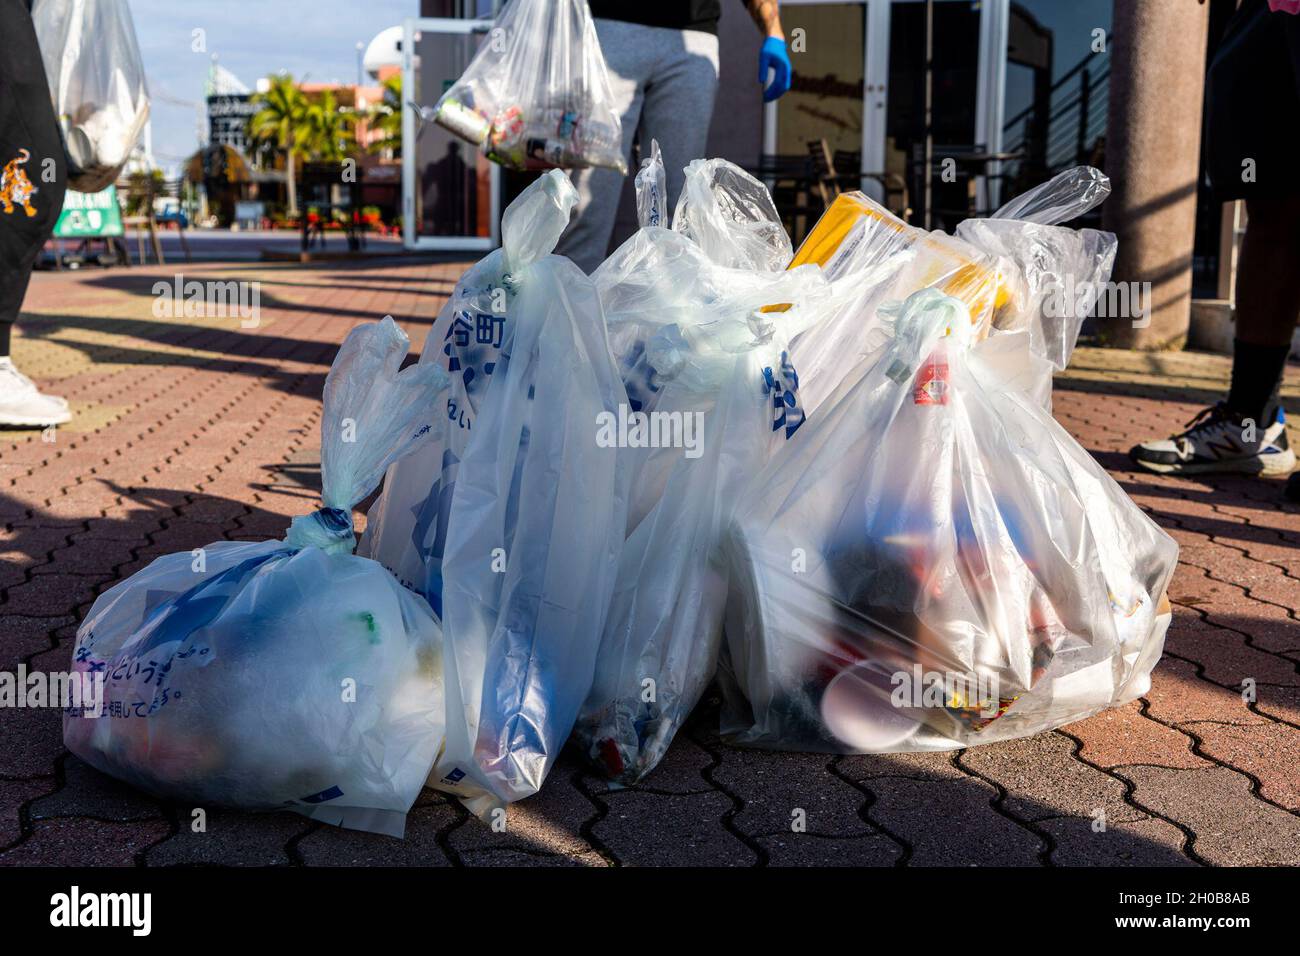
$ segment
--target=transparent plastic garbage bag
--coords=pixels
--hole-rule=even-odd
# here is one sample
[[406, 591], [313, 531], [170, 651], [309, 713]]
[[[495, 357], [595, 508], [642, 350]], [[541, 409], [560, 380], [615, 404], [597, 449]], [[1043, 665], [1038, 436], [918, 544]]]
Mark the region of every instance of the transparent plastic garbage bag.
[[325, 385], [322, 430], [323, 509], [293, 520], [285, 540], [253, 543], [220, 541], [198, 550], [163, 556], [98, 598], [77, 634], [73, 670], [103, 681], [101, 715], [65, 710], [64, 739], [69, 750], [96, 768], [161, 797], [254, 810], [289, 809], [329, 823], [401, 836], [408, 811], [424, 784], [444, 736], [440, 626], [424, 601], [404, 588], [378, 563], [353, 555], [352, 507], [374, 488], [389, 463], [428, 440], [438, 426], [428, 415], [448, 377], [437, 365], [398, 369], [409, 343], [389, 317], [353, 330], [339, 352]]
[[733, 578], [718, 676], [724, 692], [723, 732], [740, 743], [767, 747], [853, 753], [949, 749], [1037, 733], [1133, 699], [1146, 691], [1171, 616], [1165, 592], [1177, 560], [1177, 547], [1038, 403], [1035, 384], [1051, 364], [1033, 352], [1025, 332], [975, 338], [967, 302], [924, 288], [887, 314], [890, 345], [858, 370], [831, 402], [801, 428], [793, 454], [778, 456], [752, 478], [725, 541]]
[[[764, 314], [760, 308], [770, 302], [803, 303], [824, 300], [828, 284], [815, 266], [779, 272], [729, 268], [714, 261], [693, 240], [662, 227], [646, 224], [595, 273], [614, 347], [633, 405], [623, 423], [620, 447], [632, 480], [627, 536], [598, 654], [593, 685], [573, 733], [580, 748], [606, 776], [630, 784], [652, 771], [714, 676], [729, 578], [718, 545], [740, 488], [753, 472], [784, 448], [800, 426], [799, 377], [789, 351], [789, 332], [804, 313]], [[654, 183], [652, 160], [646, 177], [638, 182]]]
[[577, 198], [571, 183], [559, 172], [550, 172], [529, 185], [503, 213], [501, 245], [464, 273], [434, 322], [422, 349], [419, 364], [436, 364], [450, 372], [452, 385], [439, 399], [438, 417], [448, 425], [415, 453], [394, 464], [385, 477], [383, 493], [371, 507], [358, 552], [382, 562], [404, 585], [423, 595], [440, 617], [442, 613], [442, 565], [457, 473], [468, 444], [476, 433], [478, 413], [500, 363], [507, 329], [517, 325], [528, 300], [518, 297], [523, 278], [550, 255], [567, 225]]
[[434, 121], [482, 149], [490, 159], [513, 169], [608, 167], [626, 173], [620, 117], [615, 112], [606, 65], [586, 0], [515, 0], [506, 5], [461, 78], [443, 94], [433, 110]]
[[1028, 330], [1034, 352], [1047, 358], [1060, 371], [1067, 366], [1082, 325], [1104, 292], [1114, 263], [1118, 240], [1112, 233], [1089, 229], [1076, 230], [1060, 225], [1091, 210], [1110, 194], [1109, 178], [1092, 167], [1074, 167], [1014, 199], [989, 218], [965, 220], [957, 226], [956, 235], [987, 254], [1013, 264], [1016, 308], [1004, 311], [996, 323], [997, 330]]
[[[637, 205], [644, 210], [641, 227], [592, 274], [604, 313], [611, 347], [632, 413], [648, 414], [657, 410], [661, 390], [674, 371], [655, 367], [651, 353], [685, 331], [699, 337], [694, 348], [740, 348], [753, 334], [747, 322], [769, 323], [762, 311], [772, 303], [801, 304], [801, 312], [783, 319], [779, 331], [787, 338], [801, 328], [800, 320], [816, 321], [822, 313], [815, 305], [826, 303], [831, 288], [815, 268], [788, 271], [732, 266], [710, 253], [724, 247], [732, 221], [709, 216], [694, 217], [691, 199], [679, 204], [673, 219], [692, 218], [701, 225], [692, 231], [671, 229], [653, 222], [662, 215], [662, 166], [655, 149], [637, 176]], [[681, 459], [680, 449], [659, 448], [640, 451], [633, 469], [628, 518], [629, 534], [659, 500], [670, 473]], [[714, 203], [707, 185], [713, 167], [694, 162], [687, 169], [684, 197], [697, 195], [691, 187], [702, 185], [705, 204]], [[705, 343], [709, 336], [726, 338], [731, 344]]]
[[1044, 225], [1059, 225], [1081, 216], [1097, 206], [1109, 196], [1111, 190], [1110, 179], [1097, 168], [1086, 166], [1077, 166], [1063, 171], [1047, 182], [1018, 195], [998, 209], [990, 218], [1022, 221]]
[[[814, 323], [791, 343], [804, 375], [803, 406], [811, 415], [829, 398], [856, 366], [878, 352], [886, 342], [879, 319], [879, 306], [888, 299], [902, 299], [921, 288], [932, 287], [963, 299], [972, 314], [972, 328], [977, 339], [1002, 331], [1028, 330], [1034, 352], [1049, 359], [1058, 370], [1065, 367], [1093, 299], [1109, 277], [1115, 254], [1115, 238], [1111, 233], [1066, 228], [1058, 223], [1076, 218], [1099, 204], [1109, 194], [1109, 181], [1096, 169], [1078, 166], [1013, 199], [990, 219], [971, 219], [960, 224], [953, 236], [911, 227], [874, 200], [859, 192], [841, 194], [817, 223], [792, 260], [792, 267], [813, 262], [821, 266], [833, 286], [826, 320]], [[1045, 406], [1050, 403], [1050, 375], [1038, 379], [1038, 393]]]
[[83, 193], [99, 192], [115, 181], [145, 127], [150, 110], [145, 73], [127, 0], [37, 0], [32, 14], [56, 114], [59, 120], [70, 164], [67, 186]]
[[694, 240], [714, 262], [730, 267], [766, 271], [784, 270], [791, 262], [792, 246], [770, 194], [763, 184], [738, 166], [724, 159], [695, 159], [685, 168], [685, 180], [673, 216], [672, 229]]

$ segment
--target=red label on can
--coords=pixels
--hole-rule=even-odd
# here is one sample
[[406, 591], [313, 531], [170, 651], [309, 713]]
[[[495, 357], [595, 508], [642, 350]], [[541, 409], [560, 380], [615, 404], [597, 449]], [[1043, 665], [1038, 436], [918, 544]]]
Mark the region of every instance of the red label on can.
[[949, 368], [946, 358], [932, 354], [919, 369], [915, 383], [913, 395], [914, 405], [946, 405], [948, 401]]

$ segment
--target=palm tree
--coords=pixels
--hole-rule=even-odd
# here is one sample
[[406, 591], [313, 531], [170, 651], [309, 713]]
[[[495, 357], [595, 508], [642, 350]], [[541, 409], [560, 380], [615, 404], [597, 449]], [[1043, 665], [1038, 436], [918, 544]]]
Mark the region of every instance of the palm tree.
[[319, 96], [309, 99], [302, 114], [299, 139], [304, 153], [325, 162], [342, 162], [350, 153], [354, 142], [353, 115], [340, 109], [333, 91], [326, 89]]
[[375, 153], [391, 150], [394, 158], [400, 158], [402, 143], [402, 74], [393, 73], [383, 81], [383, 100], [371, 109], [369, 117], [370, 128], [382, 134], [369, 145], [370, 150]]
[[295, 157], [306, 155], [302, 141], [304, 115], [308, 107], [307, 99], [289, 74], [281, 74], [272, 80], [267, 92], [255, 94], [252, 101], [260, 109], [248, 119], [248, 135], [255, 142], [269, 142], [286, 154], [286, 170], [288, 182], [288, 215], [293, 217], [298, 215], [296, 190]]

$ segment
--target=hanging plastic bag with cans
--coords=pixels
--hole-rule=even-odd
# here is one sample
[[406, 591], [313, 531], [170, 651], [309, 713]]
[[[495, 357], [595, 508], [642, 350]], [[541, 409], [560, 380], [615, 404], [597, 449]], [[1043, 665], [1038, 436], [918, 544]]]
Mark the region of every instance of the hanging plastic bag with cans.
[[388, 318], [353, 330], [341, 347], [325, 384], [321, 462], [324, 508], [293, 520], [284, 541], [222, 542], [162, 557], [98, 597], [77, 634], [72, 670], [100, 686], [98, 707], [65, 710], [64, 741], [69, 750], [96, 768], [161, 797], [254, 810], [290, 809], [324, 822], [398, 836], [442, 745], [444, 718], [441, 627], [424, 600], [403, 587], [380, 564], [353, 554], [352, 508], [375, 488], [388, 464], [432, 439], [441, 426], [432, 416], [449, 376], [437, 365], [399, 369], [408, 345], [406, 335]]
[[718, 675], [724, 691], [723, 732], [742, 744], [850, 753], [950, 749], [1034, 734], [1145, 694], [1171, 617], [1166, 591], [1177, 560], [1177, 546], [1046, 411], [1031, 385], [1052, 366], [1034, 350], [1027, 330], [986, 334], [991, 313], [974, 322], [969, 300], [927, 286], [885, 312], [889, 346], [860, 366], [800, 431], [797, 454], [776, 457], [750, 480], [726, 541], [733, 581]]
[[505, 7], [462, 76], [440, 99], [432, 111], [434, 122], [482, 149], [491, 160], [512, 169], [607, 167], [626, 173], [620, 118], [615, 111], [606, 65], [586, 0], [514, 0]]
[[37, 0], [32, 14], [55, 109], [62, 130], [69, 161], [68, 187], [87, 194], [101, 191], [117, 178], [149, 119], [150, 108], [144, 69], [127, 0]]

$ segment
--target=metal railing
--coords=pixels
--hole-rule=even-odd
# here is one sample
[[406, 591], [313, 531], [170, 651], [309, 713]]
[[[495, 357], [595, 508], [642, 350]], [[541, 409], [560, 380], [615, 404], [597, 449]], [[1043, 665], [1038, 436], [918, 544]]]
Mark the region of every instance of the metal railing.
[[1090, 53], [1053, 83], [1044, 102], [1035, 102], [1004, 123], [1003, 150], [1008, 151], [1025, 151], [1027, 162], [1049, 172], [1088, 162], [1106, 132], [1110, 68], [1109, 53]]

